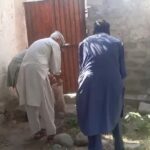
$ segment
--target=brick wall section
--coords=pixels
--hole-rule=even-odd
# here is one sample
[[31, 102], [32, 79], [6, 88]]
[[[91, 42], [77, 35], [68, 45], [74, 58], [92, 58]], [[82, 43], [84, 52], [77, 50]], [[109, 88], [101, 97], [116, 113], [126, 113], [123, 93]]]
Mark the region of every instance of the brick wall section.
[[87, 26], [89, 34], [93, 33], [92, 32], [93, 27], [93, 23], [96, 19], [101, 18], [103, 18], [109, 21], [111, 25], [111, 34], [117, 37], [119, 37], [124, 41], [126, 54], [126, 60], [128, 75], [126, 82], [127, 93], [130, 94], [147, 94], [147, 91], [149, 91], [150, 85], [150, 29], [149, 31], [150, 23], [150, 1], [148, 0], [140, 1], [142, 0], [131, 0], [133, 1], [127, 0], [87, 0], [87, 4], [91, 7], [88, 10]]

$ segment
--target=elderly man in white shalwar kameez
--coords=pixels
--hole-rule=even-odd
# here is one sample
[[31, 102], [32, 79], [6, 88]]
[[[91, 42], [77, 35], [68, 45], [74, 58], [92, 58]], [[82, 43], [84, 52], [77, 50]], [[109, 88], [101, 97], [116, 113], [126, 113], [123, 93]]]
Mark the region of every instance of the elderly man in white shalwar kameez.
[[[36, 41], [29, 47], [21, 65], [18, 77], [17, 85], [17, 89], [19, 94], [19, 97], [20, 105], [25, 105], [29, 122], [29, 125], [33, 134], [35, 139], [39, 139], [44, 136], [45, 136], [45, 133], [43, 129], [43, 125], [40, 124], [40, 116], [42, 120], [42, 123], [44, 123], [46, 129], [46, 133], [48, 140], [51, 140], [56, 133], [56, 129], [54, 121], [54, 100], [55, 102], [54, 96], [51, 85], [52, 85], [52, 81], [57, 80], [59, 77], [61, 70], [61, 53], [60, 46], [62, 46], [65, 42], [63, 35], [58, 31], [53, 32], [50, 37], [42, 39]], [[49, 77], [51, 76], [53, 80], [49, 81]]]

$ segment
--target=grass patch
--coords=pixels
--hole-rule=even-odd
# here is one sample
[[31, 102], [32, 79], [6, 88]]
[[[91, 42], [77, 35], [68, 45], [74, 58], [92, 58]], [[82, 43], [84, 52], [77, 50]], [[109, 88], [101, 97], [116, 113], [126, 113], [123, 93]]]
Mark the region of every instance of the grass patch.
[[139, 142], [141, 146], [135, 150], [150, 150], [150, 114], [147, 114], [143, 115], [137, 112], [128, 112], [125, 116], [122, 123], [123, 131], [124, 138], [128, 140], [126, 141], [137, 141]]
[[137, 140], [141, 140], [146, 139], [146, 140], [150, 138], [150, 116], [149, 114], [145, 115], [142, 115], [136, 112], [128, 112], [123, 121], [123, 132], [125, 136], [127, 136], [128, 139]]

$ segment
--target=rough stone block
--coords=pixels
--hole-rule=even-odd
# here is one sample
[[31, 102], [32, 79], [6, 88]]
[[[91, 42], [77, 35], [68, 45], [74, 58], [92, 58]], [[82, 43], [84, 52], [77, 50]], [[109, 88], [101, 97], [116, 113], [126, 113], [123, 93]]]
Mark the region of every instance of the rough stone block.
[[141, 146], [141, 144], [137, 143], [126, 143], [125, 146], [126, 149], [133, 150], [139, 149]]
[[67, 104], [66, 107], [66, 114], [68, 115], [70, 115], [73, 116], [71, 115], [76, 116], [76, 105], [74, 104]]
[[141, 102], [139, 106], [139, 112], [144, 113], [150, 113], [150, 104], [142, 102]]
[[69, 94], [64, 94], [64, 98], [66, 103], [69, 104], [75, 104], [76, 102], [76, 93], [67, 93]]
[[56, 145], [53, 145], [52, 149], [55, 150], [62, 150], [62, 146], [58, 144], [54, 144]]
[[78, 146], [84, 146], [88, 145], [88, 140], [87, 136], [86, 136], [81, 132], [79, 133], [78, 133], [75, 139], [75, 144]]
[[56, 144], [60, 144], [60, 145], [68, 147], [72, 147], [74, 143], [72, 137], [68, 134], [64, 133], [60, 133], [62, 134], [59, 134], [54, 137], [54, 141]]
[[127, 94], [126, 93], [125, 98], [126, 100], [135, 101], [140, 101], [138, 102], [142, 101], [146, 101], [148, 98], [148, 96], [146, 94], [140, 95], [135, 94], [137, 95], [135, 95], [131, 94], [133, 95]]

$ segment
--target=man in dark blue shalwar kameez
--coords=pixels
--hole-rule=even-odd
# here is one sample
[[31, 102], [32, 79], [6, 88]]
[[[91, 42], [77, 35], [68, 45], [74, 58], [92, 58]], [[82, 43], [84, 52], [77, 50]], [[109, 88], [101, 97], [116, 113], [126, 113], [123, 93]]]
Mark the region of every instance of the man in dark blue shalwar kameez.
[[101, 135], [103, 134], [112, 133], [114, 138], [114, 142], [115, 150], [124, 150], [124, 149], [120, 127], [120, 121], [123, 109], [123, 103], [124, 105], [123, 98], [124, 88], [123, 81], [126, 76], [124, 57], [124, 52], [123, 43], [118, 39], [110, 35], [109, 29], [109, 25], [110, 24], [103, 20], [101, 21], [96, 21], [94, 29], [94, 35], [90, 36], [86, 38], [80, 43], [79, 48], [79, 53], [80, 69], [78, 81], [79, 81], [79, 85], [77, 95], [77, 112], [79, 125], [83, 133], [88, 137], [89, 141], [88, 150], [102, 150]]

